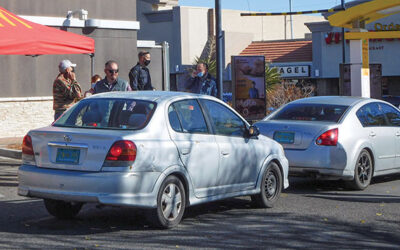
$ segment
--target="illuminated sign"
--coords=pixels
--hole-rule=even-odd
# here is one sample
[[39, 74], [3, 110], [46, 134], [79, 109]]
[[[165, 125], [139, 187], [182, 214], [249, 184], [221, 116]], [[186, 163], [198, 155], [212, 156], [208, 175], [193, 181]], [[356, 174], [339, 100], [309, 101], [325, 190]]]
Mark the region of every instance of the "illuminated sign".
[[5, 26], [4, 25], [2, 22], [2, 21], [14, 27], [17, 26], [16, 23], [19, 23], [30, 29], [32, 29], [32, 27], [23, 21], [16, 17], [5, 11], [0, 9], [0, 28]]

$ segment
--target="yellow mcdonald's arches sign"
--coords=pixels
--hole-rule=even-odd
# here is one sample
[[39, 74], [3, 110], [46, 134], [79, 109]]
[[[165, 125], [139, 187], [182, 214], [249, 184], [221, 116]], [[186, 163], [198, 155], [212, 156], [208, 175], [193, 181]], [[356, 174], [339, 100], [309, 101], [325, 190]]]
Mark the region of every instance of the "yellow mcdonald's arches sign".
[[32, 29], [32, 27], [23, 21], [18, 18], [11, 15], [7, 12], [3, 10], [0, 9], [0, 28], [4, 27], [4, 24], [1, 22], [4, 21], [10, 25], [16, 27], [14, 26], [18, 26], [13, 22], [15, 22], [19, 23], [30, 29]]

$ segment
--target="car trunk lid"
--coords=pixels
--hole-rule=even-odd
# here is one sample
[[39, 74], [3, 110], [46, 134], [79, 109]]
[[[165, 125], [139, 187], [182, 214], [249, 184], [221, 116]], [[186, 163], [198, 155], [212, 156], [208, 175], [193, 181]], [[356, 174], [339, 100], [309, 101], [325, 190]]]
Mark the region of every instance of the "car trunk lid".
[[285, 149], [297, 149], [301, 150], [306, 149], [310, 146], [311, 143], [315, 143], [316, 138], [323, 133], [328, 130], [334, 127], [337, 124], [333, 122], [325, 122], [295, 121], [281, 120], [277, 121], [271, 120], [255, 123], [259, 129], [261, 133], [273, 139], [282, 144]]
[[47, 131], [42, 130], [30, 132], [35, 156], [35, 162], [38, 167], [46, 168], [70, 170], [85, 171], [100, 171], [103, 165], [105, 159], [110, 148], [114, 142], [121, 139], [120, 133], [117, 131], [113, 131], [107, 130], [107, 135], [100, 130], [96, 129], [73, 129], [65, 128], [59, 129], [52, 127]]

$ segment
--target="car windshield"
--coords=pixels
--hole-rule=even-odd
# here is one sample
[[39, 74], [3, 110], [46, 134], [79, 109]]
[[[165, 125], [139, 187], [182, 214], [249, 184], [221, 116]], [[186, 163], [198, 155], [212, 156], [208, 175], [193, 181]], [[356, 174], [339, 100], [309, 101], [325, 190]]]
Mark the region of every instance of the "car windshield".
[[145, 127], [150, 120], [156, 106], [154, 102], [130, 99], [99, 99], [91, 98], [82, 100], [64, 113], [57, 121], [53, 123], [53, 126], [60, 127], [92, 128], [101, 129], [141, 129]]
[[310, 121], [320, 121], [333, 122], [337, 123], [340, 119], [349, 106], [340, 105], [320, 104], [314, 103], [316, 104], [290, 104], [284, 107], [280, 110], [275, 113], [269, 120], [287, 120]]

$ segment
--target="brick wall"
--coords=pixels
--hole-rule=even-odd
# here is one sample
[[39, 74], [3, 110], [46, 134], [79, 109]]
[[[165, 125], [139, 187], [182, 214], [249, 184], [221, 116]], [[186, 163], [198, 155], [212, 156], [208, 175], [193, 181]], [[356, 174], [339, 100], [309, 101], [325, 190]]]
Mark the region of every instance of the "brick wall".
[[52, 108], [53, 102], [52, 97], [37, 97], [33, 98], [0, 98], [0, 138], [9, 137], [23, 137], [29, 130], [49, 125], [53, 122], [54, 116], [54, 112]]

